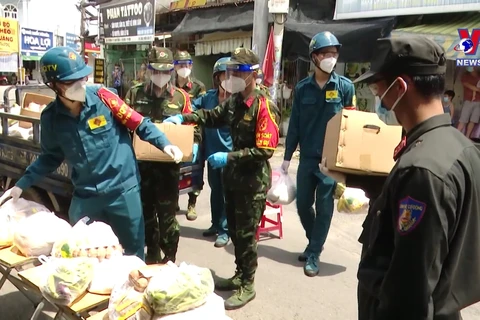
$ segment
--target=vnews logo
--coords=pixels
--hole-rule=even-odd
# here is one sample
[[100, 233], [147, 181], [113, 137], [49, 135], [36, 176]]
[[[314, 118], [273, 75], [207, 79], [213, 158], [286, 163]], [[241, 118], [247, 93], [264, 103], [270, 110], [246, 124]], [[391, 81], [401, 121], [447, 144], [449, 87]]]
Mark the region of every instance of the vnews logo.
[[468, 29], [458, 29], [459, 36], [461, 40], [454, 48], [455, 51], [462, 52], [465, 54], [466, 58], [456, 58], [456, 66], [461, 66], [466, 67], [473, 66], [471, 67], [480, 66], [480, 58], [476, 57], [480, 39], [480, 29], [473, 29], [471, 34]]

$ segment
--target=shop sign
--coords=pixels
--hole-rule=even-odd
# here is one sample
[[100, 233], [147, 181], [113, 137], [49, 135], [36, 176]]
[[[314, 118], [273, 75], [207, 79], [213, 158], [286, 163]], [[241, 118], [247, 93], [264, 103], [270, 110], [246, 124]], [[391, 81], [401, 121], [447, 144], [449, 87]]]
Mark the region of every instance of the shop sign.
[[348, 19], [373, 18], [394, 16], [435, 14], [449, 12], [456, 12], [479, 11], [480, 5], [477, 1], [467, 0], [445, 0], [441, 1], [435, 0], [403, 0], [399, 1], [385, 0], [337, 0], [336, 3], [334, 18], [335, 20]]
[[18, 53], [19, 49], [18, 38], [18, 21], [11, 19], [4, 18], [0, 18], [0, 52], [5, 53]]
[[100, 54], [101, 52], [100, 46], [97, 45], [93, 43], [85, 43], [85, 52], [87, 53], [91, 53]]
[[70, 33], [66, 33], [66, 46], [69, 47], [77, 52], [80, 52], [81, 50], [81, 43], [78, 35], [77, 35]]
[[207, 4], [207, 0], [180, 0], [176, 1], [172, 1], [170, 4], [170, 10], [179, 10], [191, 8], [196, 7], [204, 6]]
[[25, 28], [21, 28], [21, 51], [22, 55], [41, 55], [53, 47], [54, 41], [53, 32], [44, 31], [33, 29]]
[[94, 79], [94, 83], [104, 84], [104, 79], [105, 72], [104, 59], [95, 58], [95, 62]]
[[108, 6], [102, 6], [100, 9], [100, 31], [101, 35], [104, 39], [106, 44], [150, 43], [154, 41], [155, 33], [155, 0], [141, 0], [137, 1], [131, 1], [120, 4]]

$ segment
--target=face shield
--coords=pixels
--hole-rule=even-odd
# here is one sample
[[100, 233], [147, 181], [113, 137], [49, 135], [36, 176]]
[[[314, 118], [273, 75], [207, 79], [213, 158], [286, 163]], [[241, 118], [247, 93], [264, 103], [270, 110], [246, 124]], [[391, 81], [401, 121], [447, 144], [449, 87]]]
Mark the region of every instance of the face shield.
[[255, 82], [259, 65], [239, 64], [233, 64], [228, 66], [225, 76], [225, 80], [220, 84], [227, 92], [232, 94], [242, 92], [250, 85], [252, 81]]
[[184, 60], [180, 61], [174, 61], [175, 74], [181, 78], [185, 79], [189, 77], [191, 75], [192, 71], [193, 64], [192, 60]]
[[156, 86], [162, 88], [172, 81], [172, 70], [166, 69], [167, 70], [162, 70], [154, 69], [150, 64], [147, 68], [146, 73], [146, 78], [149, 80], [151, 84]]

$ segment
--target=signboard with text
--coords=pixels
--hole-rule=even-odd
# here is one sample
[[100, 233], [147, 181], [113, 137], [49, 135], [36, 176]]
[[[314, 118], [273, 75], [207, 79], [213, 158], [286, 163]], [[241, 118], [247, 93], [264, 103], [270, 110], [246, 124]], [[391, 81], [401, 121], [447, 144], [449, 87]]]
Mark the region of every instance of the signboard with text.
[[81, 44], [79, 36], [75, 34], [70, 33], [66, 33], [66, 46], [69, 47], [77, 52], [80, 52], [81, 50]]
[[0, 52], [5, 53], [18, 53], [19, 49], [18, 40], [18, 23], [16, 20], [4, 18], [0, 18]]
[[94, 83], [104, 84], [104, 79], [105, 72], [104, 59], [102, 59], [96, 58], [95, 60], [94, 79]]
[[196, 7], [204, 6], [208, 3], [207, 2], [206, 0], [179, 0], [175, 1], [170, 2], [170, 10], [179, 10], [191, 8]]
[[25, 28], [21, 28], [21, 54], [28, 56], [36, 56], [43, 55], [47, 50], [51, 49], [54, 45], [54, 39], [53, 32], [44, 31], [40, 30]]
[[150, 43], [154, 41], [155, 33], [155, 0], [140, 0], [127, 2], [122, 4], [101, 6], [100, 11], [100, 24], [99, 22], [100, 35], [106, 44]]
[[480, 11], [480, 2], [475, 0], [444, 0], [440, 1], [436, 0], [400, 0], [396, 1], [386, 0], [337, 0], [336, 4], [334, 20], [349, 19], [372, 18], [395, 16], [432, 14], [450, 12], [455, 12]]

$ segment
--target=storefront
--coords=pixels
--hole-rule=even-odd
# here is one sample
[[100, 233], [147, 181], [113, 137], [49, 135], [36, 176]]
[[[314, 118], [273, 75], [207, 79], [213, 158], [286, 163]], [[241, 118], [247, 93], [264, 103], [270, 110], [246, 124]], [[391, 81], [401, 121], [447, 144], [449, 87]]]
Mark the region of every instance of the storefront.
[[133, 1], [129, 1], [117, 1], [113, 4], [100, 5], [100, 11], [99, 36], [101, 41], [105, 46], [104, 55], [106, 59], [105, 64], [105, 78], [107, 86], [113, 86], [115, 64], [121, 72], [121, 85], [124, 94], [137, 78], [142, 64], [146, 62], [147, 54], [147, 50], [154, 41], [155, 33], [155, 0], [145, 0]]
[[27, 28], [21, 28], [21, 55], [22, 65], [25, 69], [26, 75], [31, 82], [32, 80], [42, 82], [38, 63], [43, 54], [54, 46], [54, 37], [53, 32]]

